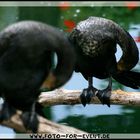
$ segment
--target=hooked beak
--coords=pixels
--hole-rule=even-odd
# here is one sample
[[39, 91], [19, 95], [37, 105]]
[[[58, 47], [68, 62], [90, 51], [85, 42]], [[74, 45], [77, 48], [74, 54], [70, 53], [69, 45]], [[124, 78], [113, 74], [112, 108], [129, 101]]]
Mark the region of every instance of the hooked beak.
[[55, 88], [56, 78], [52, 72], [51, 71], [43, 83], [40, 89], [42, 93], [43, 92], [53, 90]]

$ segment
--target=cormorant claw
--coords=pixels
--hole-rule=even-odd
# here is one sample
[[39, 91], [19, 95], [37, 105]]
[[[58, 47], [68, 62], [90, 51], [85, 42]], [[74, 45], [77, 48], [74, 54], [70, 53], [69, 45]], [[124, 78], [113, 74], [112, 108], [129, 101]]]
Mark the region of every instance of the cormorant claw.
[[89, 104], [91, 100], [91, 98], [95, 96], [95, 91], [96, 93], [97, 89], [91, 86], [89, 87], [88, 88], [83, 90], [80, 96], [81, 102], [83, 105], [85, 107], [87, 103]]
[[38, 122], [37, 115], [34, 111], [34, 113], [30, 112], [23, 112], [23, 114], [21, 116], [25, 129], [30, 131], [30, 129], [33, 133], [37, 133], [38, 126]]
[[103, 105], [106, 104], [109, 108], [110, 106], [110, 102], [111, 90], [103, 89], [105, 90], [98, 90], [98, 91], [97, 95], [96, 95]]
[[112, 87], [112, 80], [113, 79], [109, 78], [109, 83], [106, 89], [100, 90], [98, 90], [98, 93], [96, 95], [104, 106], [105, 103], [109, 108], [110, 106], [110, 99]]
[[32, 106], [30, 111], [26, 111], [22, 113], [21, 117], [24, 125], [27, 130], [31, 130], [33, 133], [37, 133], [38, 125], [39, 122], [37, 117], [37, 113], [35, 111], [35, 102]]

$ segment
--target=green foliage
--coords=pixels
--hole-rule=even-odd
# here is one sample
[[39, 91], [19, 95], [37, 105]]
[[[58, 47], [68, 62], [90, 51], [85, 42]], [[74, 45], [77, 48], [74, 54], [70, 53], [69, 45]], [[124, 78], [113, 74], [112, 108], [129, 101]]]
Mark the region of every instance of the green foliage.
[[60, 18], [60, 12], [59, 8], [55, 7], [19, 7], [19, 20], [34, 20], [41, 21], [54, 26], [58, 26], [59, 16]]
[[[63, 20], [66, 19], [72, 20], [76, 22], [74, 23], [78, 23], [79, 21], [87, 19], [90, 16], [97, 16], [111, 19], [112, 20], [119, 24], [126, 29], [128, 29], [130, 23], [132, 23], [139, 24], [140, 14], [140, 8], [130, 9], [126, 7], [70, 7], [68, 10], [64, 11], [61, 12], [61, 19], [59, 24], [61, 28], [65, 29], [66, 28], [63, 23]], [[80, 12], [77, 11], [81, 10], [80, 11]]]

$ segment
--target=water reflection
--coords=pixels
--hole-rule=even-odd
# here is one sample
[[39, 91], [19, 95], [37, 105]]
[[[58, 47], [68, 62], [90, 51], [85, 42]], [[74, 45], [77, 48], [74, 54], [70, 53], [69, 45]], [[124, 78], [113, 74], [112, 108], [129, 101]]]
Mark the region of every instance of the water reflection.
[[60, 120], [65, 118], [69, 116], [77, 116], [84, 115], [86, 117], [92, 117], [100, 115], [115, 114], [120, 114], [121, 112], [121, 107], [123, 106], [119, 105], [118, 106], [114, 105], [111, 105], [111, 108], [110, 108], [105, 105], [98, 105], [92, 104], [94, 105], [88, 105], [85, 107], [84, 107], [81, 105], [76, 105], [72, 106], [66, 105], [68, 106], [64, 105], [61, 105], [52, 107], [52, 120], [56, 121], [60, 121]]
[[[56, 115], [58, 116], [54, 115], [54, 120], [57, 122], [78, 128], [91, 133], [140, 133], [140, 122], [138, 121], [140, 116], [140, 111], [139, 107], [135, 107], [117, 106], [113, 106], [110, 108], [110, 112], [107, 108], [104, 112], [103, 110], [104, 108], [100, 106], [91, 106], [91, 108], [86, 107], [87, 111], [84, 112], [83, 109], [79, 108], [79, 111], [74, 109], [73, 110], [69, 109], [67, 111], [61, 108], [53, 108], [53, 111], [58, 114]], [[58, 109], [62, 109], [62, 115], [61, 113], [60, 115], [60, 110]], [[65, 116], [63, 113], [63, 112], [65, 112]], [[100, 111], [99, 109], [100, 107]]]

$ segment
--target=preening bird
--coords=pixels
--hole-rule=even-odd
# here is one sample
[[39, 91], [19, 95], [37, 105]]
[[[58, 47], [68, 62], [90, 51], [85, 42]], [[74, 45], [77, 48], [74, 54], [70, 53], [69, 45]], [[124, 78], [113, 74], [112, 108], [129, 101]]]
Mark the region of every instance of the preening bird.
[[[80, 97], [81, 97], [81, 101], [84, 106], [91, 101], [91, 97], [96, 96], [97, 96], [102, 103], [102, 104], [106, 104], [110, 107], [110, 99], [112, 87], [112, 77], [117, 81], [122, 84], [126, 86], [130, 87], [134, 89], [138, 89], [140, 86], [140, 73], [132, 71], [131, 69], [136, 65], [139, 59], [139, 52], [134, 40], [128, 32], [116, 23], [111, 20], [99, 17], [89, 17], [89, 18], [85, 20], [78, 23], [77, 25], [70, 34], [69, 39], [73, 44], [76, 54], [76, 61], [75, 70], [76, 72], [80, 72], [86, 80], [88, 80], [89, 84], [88, 88], [84, 89]], [[92, 77], [95, 77], [101, 79], [109, 78], [109, 83], [106, 89], [100, 90], [97, 89], [93, 87], [92, 82]], [[116, 51], [116, 46], [118, 43], [121, 48], [123, 53], [119, 61], [117, 63], [115, 55]]]
[[[65, 84], [70, 78], [73, 72], [75, 59], [74, 51], [70, 43], [64, 33], [60, 31], [56, 28], [46, 24], [40, 22], [34, 21], [22, 21], [10, 25], [6, 28], [0, 32], [0, 94], [4, 99], [4, 103], [2, 109], [0, 113], [0, 121], [8, 119], [15, 113], [16, 109], [19, 109], [23, 111], [22, 116], [21, 116], [24, 124], [26, 128], [30, 129], [34, 132], [36, 132], [38, 127], [38, 122], [36, 110], [36, 104], [37, 100], [42, 88], [47, 88], [48, 90], [52, 90], [61, 86]], [[55, 68], [52, 70], [52, 53], [57, 53], [58, 62]]]

